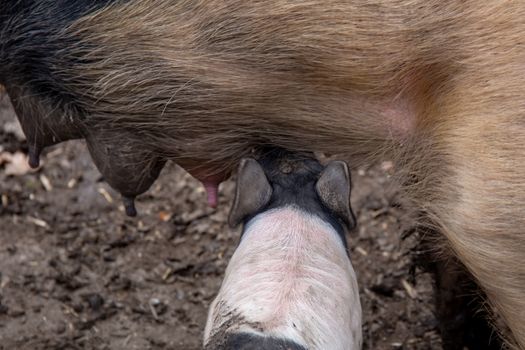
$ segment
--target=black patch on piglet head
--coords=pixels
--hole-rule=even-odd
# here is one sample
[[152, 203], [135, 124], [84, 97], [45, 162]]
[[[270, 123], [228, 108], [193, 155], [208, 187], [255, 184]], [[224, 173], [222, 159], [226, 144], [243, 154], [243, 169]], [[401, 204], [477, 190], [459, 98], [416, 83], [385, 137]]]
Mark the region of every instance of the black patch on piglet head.
[[222, 340], [219, 342], [210, 341], [204, 350], [306, 350], [306, 348], [291, 340], [246, 333], [230, 333], [226, 335], [226, 339]]

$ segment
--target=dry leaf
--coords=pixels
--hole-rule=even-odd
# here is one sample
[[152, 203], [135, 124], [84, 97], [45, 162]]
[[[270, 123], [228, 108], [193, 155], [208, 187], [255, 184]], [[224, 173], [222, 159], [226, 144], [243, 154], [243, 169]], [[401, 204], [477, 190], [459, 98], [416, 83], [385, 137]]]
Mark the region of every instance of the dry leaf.
[[50, 192], [53, 188], [49, 179], [43, 174], [40, 175], [40, 180], [43, 186], [46, 191]]
[[158, 215], [161, 221], [166, 222], [170, 220], [172, 216], [172, 214], [170, 213], [164, 212], [166, 211], [160, 211]]
[[25, 175], [33, 170], [29, 167], [27, 155], [21, 152], [16, 152], [12, 154], [8, 152], [2, 152], [0, 155], [0, 165], [5, 163], [5, 167], [4, 171], [6, 175], [18, 176]]
[[100, 187], [99, 189], [98, 187], [98, 192], [105, 198], [108, 203], [113, 203], [113, 199], [109, 192], [104, 188]]
[[45, 221], [41, 219], [36, 218], [29, 216], [28, 215], [27, 220], [30, 222], [40, 227], [47, 228], [49, 228], [49, 224]]
[[417, 296], [417, 292], [413, 286], [404, 279], [401, 281], [403, 286], [410, 298], [415, 299]]

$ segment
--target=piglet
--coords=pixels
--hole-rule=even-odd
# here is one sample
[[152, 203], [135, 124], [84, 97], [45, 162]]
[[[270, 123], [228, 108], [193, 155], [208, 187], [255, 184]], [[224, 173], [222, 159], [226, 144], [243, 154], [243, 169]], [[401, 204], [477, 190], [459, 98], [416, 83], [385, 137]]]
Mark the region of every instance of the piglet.
[[349, 203], [351, 185], [348, 167], [344, 162], [334, 161], [323, 167], [318, 161], [303, 156], [272, 152], [259, 160], [243, 159], [239, 168], [235, 198], [229, 219], [231, 227], [244, 223], [240, 243], [230, 261], [219, 293], [211, 305], [205, 330], [204, 347], [208, 350], [252, 349], [273, 350], [356, 350], [361, 348], [362, 340], [361, 327], [362, 317], [356, 276], [348, 254], [345, 231], [355, 227], [355, 219]]

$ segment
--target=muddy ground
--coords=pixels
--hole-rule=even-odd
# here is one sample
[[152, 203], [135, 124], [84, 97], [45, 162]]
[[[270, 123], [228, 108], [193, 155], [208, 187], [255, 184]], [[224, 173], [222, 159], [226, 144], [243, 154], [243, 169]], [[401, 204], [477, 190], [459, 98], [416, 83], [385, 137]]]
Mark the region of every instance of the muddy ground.
[[[45, 151], [40, 170], [32, 172], [25, 167], [26, 146], [5, 95], [0, 106], [0, 349], [183, 349], [187, 350], [200, 349], [207, 308], [220, 286], [223, 273], [239, 239], [239, 232], [230, 230], [225, 222], [234, 189], [232, 181], [222, 184], [218, 210], [206, 207], [205, 193], [198, 183], [173, 164], [168, 165], [150, 191], [138, 198], [139, 217], [126, 218], [118, 196], [104, 181], [92, 163], [84, 143], [77, 141], [63, 144]], [[413, 236], [403, 240], [401, 236], [414, 225], [389, 176], [393, 164], [387, 162], [354, 172], [353, 206], [360, 226], [348, 236], [352, 260], [358, 276], [365, 320], [364, 331], [364, 350], [411, 349], [439, 350], [441, 346], [432, 304], [432, 279], [417, 269], [413, 279], [411, 253], [415, 244]]]

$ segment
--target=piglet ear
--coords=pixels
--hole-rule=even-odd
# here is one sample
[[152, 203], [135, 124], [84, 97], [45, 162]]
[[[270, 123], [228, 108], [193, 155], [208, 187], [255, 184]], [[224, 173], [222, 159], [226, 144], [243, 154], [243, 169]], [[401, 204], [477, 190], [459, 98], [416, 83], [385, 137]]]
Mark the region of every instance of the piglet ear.
[[341, 161], [331, 161], [322, 172], [319, 179], [316, 184], [315, 189], [323, 204], [341, 219], [349, 231], [354, 228], [356, 224], [356, 220], [354, 215], [350, 206], [350, 198], [351, 184], [350, 173], [347, 164]]
[[247, 158], [241, 160], [239, 167], [236, 188], [234, 203], [229, 216], [229, 224], [232, 228], [238, 225], [248, 216], [254, 214], [265, 206], [269, 201], [272, 194], [272, 188], [260, 164], [254, 159]]

